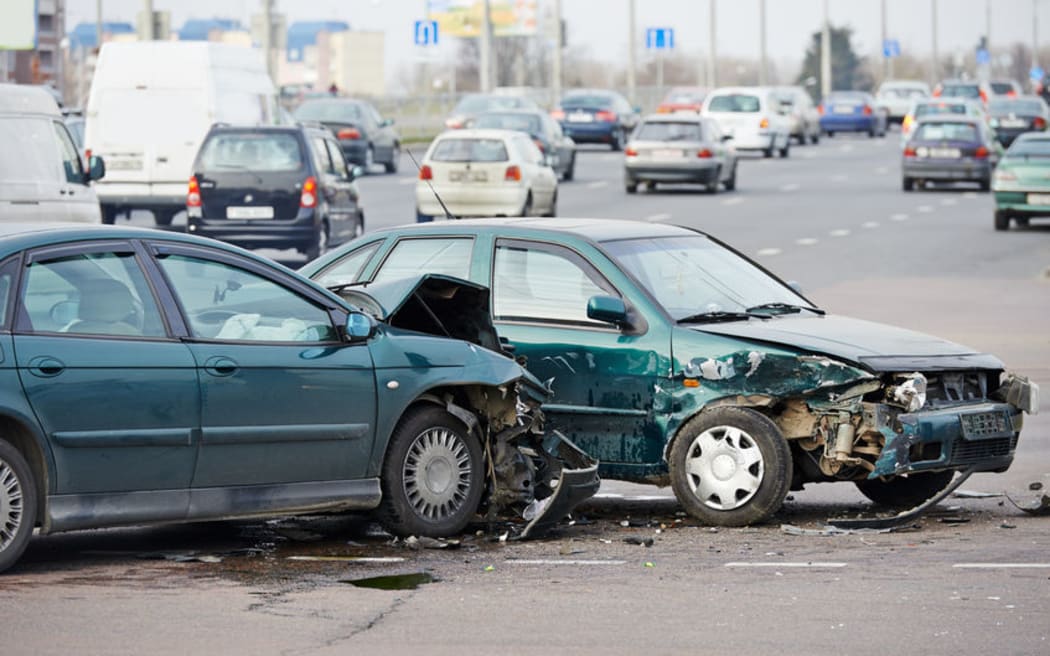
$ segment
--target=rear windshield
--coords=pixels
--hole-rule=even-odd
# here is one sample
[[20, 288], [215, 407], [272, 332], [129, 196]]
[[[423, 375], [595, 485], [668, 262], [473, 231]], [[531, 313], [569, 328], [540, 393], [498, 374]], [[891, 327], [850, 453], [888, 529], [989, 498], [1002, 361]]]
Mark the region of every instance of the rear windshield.
[[879, 95], [883, 97], [909, 99], [926, 97], [928, 94], [923, 90], [919, 88], [901, 88], [887, 88], [879, 90]]
[[677, 104], [694, 104], [702, 102], [705, 96], [704, 92], [700, 91], [678, 90], [672, 90], [664, 99], [664, 103]]
[[864, 103], [868, 101], [868, 96], [863, 93], [855, 93], [842, 92], [838, 93], [831, 93], [826, 97], [825, 102], [836, 103]]
[[293, 134], [285, 133], [223, 133], [213, 134], [203, 146], [200, 158], [200, 169], [204, 171], [233, 170], [245, 170], [266, 172], [295, 171], [302, 169], [304, 165], [304, 159], [299, 140]]
[[1017, 139], [1011, 146], [1006, 153], [1007, 157], [1020, 156], [1027, 156], [1050, 157], [1050, 139], [1042, 138], [1029, 138], [1025, 139]]
[[1007, 82], [991, 82], [990, 86], [993, 92], [997, 94], [1006, 94], [1015, 91], [1014, 87], [1011, 83]]
[[501, 114], [491, 113], [478, 116], [473, 124], [474, 128], [495, 129], [504, 129], [525, 132], [532, 134], [539, 134], [543, 131], [540, 116], [525, 114]]
[[703, 136], [701, 125], [695, 122], [651, 122], [642, 124], [632, 138], [637, 140], [650, 141], [703, 141]]
[[296, 119], [305, 120], [339, 122], [358, 122], [364, 119], [362, 108], [356, 103], [334, 101], [320, 101], [312, 102], [308, 101], [300, 106], [295, 112]]
[[915, 114], [916, 118], [929, 115], [946, 114], [966, 115], [966, 105], [947, 103], [938, 103], [936, 104], [921, 104], [916, 107]]
[[1044, 106], [1039, 100], [997, 100], [989, 103], [989, 112], [994, 115], [1004, 115], [1012, 113], [1027, 115], [1042, 115]]
[[718, 95], [711, 99], [708, 110], [714, 112], [759, 112], [761, 104], [759, 97], [751, 95], [739, 94]]
[[945, 85], [940, 95], [944, 97], [953, 97], [976, 98], [980, 98], [980, 91], [978, 85]]
[[437, 162], [503, 162], [509, 159], [505, 144], [499, 139], [448, 138], [438, 142], [430, 156], [431, 160]]
[[613, 100], [611, 96], [595, 94], [580, 94], [578, 95], [565, 96], [560, 103], [563, 108], [606, 108], [612, 106]]
[[979, 140], [976, 126], [966, 123], [927, 123], [921, 124], [914, 138], [918, 140], [945, 140], [975, 142]]
[[529, 101], [520, 97], [508, 96], [494, 96], [474, 95], [463, 98], [455, 107], [454, 113], [464, 113], [475, 114], [497, 110], [515, 109], [529, 106]]

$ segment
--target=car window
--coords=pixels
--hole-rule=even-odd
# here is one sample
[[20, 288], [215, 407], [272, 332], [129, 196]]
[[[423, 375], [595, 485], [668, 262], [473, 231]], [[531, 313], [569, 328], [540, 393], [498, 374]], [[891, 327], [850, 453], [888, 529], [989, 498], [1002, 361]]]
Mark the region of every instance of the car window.
[[0, 330], [9, 330], [10, 328], [8, 321], [8, 311], [11, 299], [11, 292], [18, 269], [18, 259], [10, 259], [0, 267]]
[[439, 141], [430, 155], [429, 159], [436, 162], [503, 162], [509, 159], [505, 144], [502, 139], [445, 138]]
[[1017, 156], [1050, 158], [1050, 139], [1044, 138], [1034, 138], [1029, 137], [1015, 140], [1005, 155], [1012, 157]]
[[948, 113], [949, 114], [966, 115], [966, 106], [962, 104], [944, 103], [929, 103], [927, 104], [921, 104], [917, 105], [914, 113], [916, 118], [931, 115]]
[[356, 282], [360, 273], [364, 266], [375, 252], [381, 242], [376, 241], [353, 250], [324, 269], [312, 278], [323, 286], [328, 287]]
[[308, 101], [299, 106], [294, 113], [295, 117], [300, 120], [343, 122], [356, 122], [362, 120], [363, 114], [360, 106], [356, 103], [340, 101], [320, 100], [318, 101]]
[[979, 140], [976, 126], [968, 123], [922, 123], [913, 138], [917, 140], [949, 140], [974, 142]]
[[199, 161], [200, 172], [213, 172], [242, 170], [276, 172], [301, 170], [305, 164], [299, 140], [295, 134], [284, 132], [218, 132], [212, 134], [204, 143]]
[[1011, 92], [1015, 91], [1013, 84], [1008, 82], [990, 82], [989, 85], [994, 93], [1004, 95]]
[[182, 255], [162, 255], [158, 259], [183, 310], [193, 337], [223, 341], [312, 342], [331, 342], [338, 338], [327, 311], [295, 292], [269, 279], [226, 263]]
[[497, 244], [492, 282], [494, 315], [496, 320], [536, 321], [575, 325], [594, 325], [608, 327], [603, 323], [587, 318], [587, 305], [590, 298], [597, 295], [616, 295], [614, 291], [599, 275], [571, 251], [558, 247], [537, 245], [532, 247], [515, 244]]
[[48, 119], [0, 116], [0, 142], [3, 146], [0, 150], [0, 180], [7, 182], [58, 182], [64, 179], [58, 164], [56, 146], [52, 128]]
[[473, 124], [473, 128], [487, 128], [502, 129], [525, 132], [532, 134], [543, 134], [540, 115], [500, 113], [487, 113], [478, 116]]
[[713, 97], [709, 103], [708, 111], [715, 112], [756, 112], [760, 111], [760, 98], [754, 95], [740, 94], [727, 94]]
[[614, 98], [608, 95], [596, 94], [575, 94], [564, 97], [559, 105], [564, 108], [613, 108], [615, 104]]
[[77, 149], [63, 123], [54, 120], [52, 123], [56, 138], [59, 143], [62, 160], [63, 169], [66, 182], [80, 184], [84, 184], [84, 173], [80, 157]]
[[469, 277], [473, 239], [467, 238], [417, 238], [400, 240], [389, 253], [373, 277], [373, 281], [377, 282], [414, 276], [423, 273], [435, 273], [459, 277], [465, 279]]
[[316, 136], [310, 138], [311, 146], [316, 166], [319, 173], [334, 173], [335, 171], [333, 163], [325, 145], [325, 138]]
[[673, 122], [661, 121], [643, 123], [632, 138], [640, 140], [655, 141], [702, 141], [703, 137], [700, 124], [696, 122]]
[[980, 98], [980, 89], [978, 85], [946, 85], [943, 89], [940, 95], [944, 97], [949, 97]]
[[145, 277], [132, 253], [103, 252], [72, 255], [34, 262], [27, 268], [21, 303], [27, 329], [33, 332], [148, 337], [161, 337], [165, 335], [164, 323]]
[[333, 164], [337, 176], [344, 178], [348, 177], [348, 170], [347, 163], [344, 157], [340, 146], [330, 139], [326, 139], [325, 142], [327, 145], [329, 155]]

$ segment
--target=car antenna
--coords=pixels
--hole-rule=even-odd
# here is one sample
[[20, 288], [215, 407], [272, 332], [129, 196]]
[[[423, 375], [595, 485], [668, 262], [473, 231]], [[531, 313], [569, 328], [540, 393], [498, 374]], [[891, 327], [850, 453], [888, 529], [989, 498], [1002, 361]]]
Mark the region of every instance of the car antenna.
[[[459, 220], [456, 216], [451, 213], [432, 185], [431, 181], [428, 179], [425, 181], [437, 200], [445, 214], [447, 220]], [[410, 149], [406, 149], [405, 151], [408, 155], [415, 166], [418, 172], [421, 168], [418, 162], [415, 158]]]

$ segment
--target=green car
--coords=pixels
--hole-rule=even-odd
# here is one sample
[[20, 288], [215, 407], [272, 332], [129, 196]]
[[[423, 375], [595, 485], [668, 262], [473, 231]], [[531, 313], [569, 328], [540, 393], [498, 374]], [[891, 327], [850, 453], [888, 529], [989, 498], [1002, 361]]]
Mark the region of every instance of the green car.
[[817, 481], [851, 481], [873, 501], [908, 507], [944, 491], [956, 471], [1005, 471], [1013, 459], [1024, 412], [1036, 410], [1038, 388], [1024, 379], [1005, 374], [998, 358], [920, 333], [825, 313], [795, 290], [737, 252], [705, 234], [676, 226], [617, 220], [509, 218], [451, 221], [374, 231], [307, 265], [301, 272], [344, 294], [427, 272], [463, 277], [492, 289], [492, 315], [500, 336], [536, 377], [550, 381], [554, 395], [543, 407], [549, 423], [598, 460], [602, 477], [671, 485], [684, 508], [705, 523], [734, 526], [762, 522], [779, 509], [789, 490]]
[[423, 276], [355, 296], [364, 306], [386, 308], [381, 321], [282, 266], [232, 246], [188, 235], [110, 226], [67, 227], [0, 224], [0, 572], [18, 560], [37, 526], [42, 534], [75, 529], [343, 510], [375, 511], [382, 525], [397, 535], [445, 536], [461, 531], [480, 511], [489, 520], [508, 515], [518, 518], [522, 537], [555, 522], [598, 488], [596, 464], [556, 434], [543, 434], [540, 404], [549, 392], [501, 350], [489, 317], [487, 288], [439, 276]]
[[1030, 132], [1022, 134], [1015, 139], [1000, 161], [993, 177], [992, 189], [995, 197], [996, 205], [994, 224], [996, 230], [1008, 230], [1011, 219], [1020, 226], [1027, 226], [1031, 218], [1050, 218], [1050, 134], [1043, 132]]

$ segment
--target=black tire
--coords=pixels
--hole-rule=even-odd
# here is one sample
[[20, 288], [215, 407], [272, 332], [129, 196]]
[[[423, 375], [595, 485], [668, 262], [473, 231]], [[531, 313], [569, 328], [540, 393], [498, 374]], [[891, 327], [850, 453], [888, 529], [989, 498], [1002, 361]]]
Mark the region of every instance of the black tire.
[[1013, 219], [1015, 223], [1018, 227], [1025, 228], [1029, 226], [1029, 217], [1019, 216], [1014, 216]]
[[397, 173], [399, 168], [400, 154], [400, 145], [395, 143], [393, 147], [390, 160], [384, 164], [385, 171], [389, 174]]
[[152, 212], [156, 226], [170, 226], [174, 217], [180, 210], [168, 209], [163, 210], [153, 210]]
[[571, 157], [569, 166], [566, 169], [563, 175], [563, 181], [571, 181], [574, 179], [575, 159], [576, 156], [574, 152]]
[[737, 177], [737, 165], [738, 164], [734, 163], [730, 176], [725, 180], [723, 184], [726, 191], [733, 191], [736, 189]]
[[554, 195], [551, 202], [551, 206], [547, 213], [542, 216], [546, 217], [557, 217], [557, 191], [555, 191]]
[[715, 172], [711, 180], [706, 183], [704, 189], [707, 194], [718, 194], [721, 175], [721, 168], [716, 168]]
[[7, 570], [19, 560], [32, 536], [36, 519], [38, 501], [36, 484], [31, 469], [22, 454], [5, 440], [0, 439], [0, 529], [0, 572]]
[[636, 194], [638, 185], [636, 181], [625, 181], [624, 186], [626, 193], [631, 194]]
[[857, 489], [866, 497], [877, 504], [896, 509], [910, 509], [928, 500], [944, 489], [952, 480], [954, 472], [949, 470], [941, 472], [927, 472], [915, 473], [905, 476], [899, 476], [886, 481], [878, 480], [864, 480], [855, 482]]
[[832, 131], [826, 131], [825, 134], [827, 137], [832, 138], [833, 138], [835, 133]]
[[363, 235], [365, 231], [365, 218], [363, 212], [359, 210], [355, 219], [353, 232], [351, 240], [355, 239]]
[[1010, 216], [1004, 210], [996, 210], [994, 216], [994, 226], [996, 231], [1004, 231], [1009, 229], [1010, 223]]
[[532, 214], [533, 206], [533, 198], [530, 190], [527, 194], [524, 204], [519, 215], [519, 216], [523, 217], [527, 217]]
[[810, 142], [814, 145], [819, 144], [820, 139], [820, 135], [818, 130], [817, 132], [812, 133], [814, 134], [810, 137]]
[[612, 139], [610, 143], [610, 147], [612, 151], [617, 152], [621, 151], [623, 147], [624, 137], [622, 128], [616, 130], [613, 134]]
[[772, 140], [770, 146], [762, 151], [763, 157], [768, 159], [773, 157], [774, 151], [774, 146]]
[[[411, 409], [404, 415], [393, 432], [382, 468], [381, 486], [382, 500], [377, 512], [380, 523], [390, 532], [399, 536], [447, 537], [461, 532], [476, 513], [484, 490], [484, 465], [481, 445], [460, 421], [438, 406], [425, 406]], [[419, 478], [427, 476], [427, 481], [417, 480], [417, 471]]]
[[[676, 497], [688, 513], [707, 524], [721, 526], [741, 526], [759, 523], [769, 518], [781, 507], [790, 487], [793, 465], [788, 444], [775, 424], [767, 417], [751, 409], [731, 407], [719, 407], [704, 411], [687, 422], [676, 437], [670, 453], [670, 477]], [[722, 470], [718, 477], [712, 472], [705, 477], [705, 467]], [[733, 471], [727, 479], [722, 477], [730, 467]], [[738, 479], [735, 486], [724, 481]], [[747, 466], [737, 467], [742, 460]], [[720, 497], [731, 496], [725, 501]]]
[[313, 243], [309, 244], [303, 251], [308, 261], [314, 260], [324, 253], [327, 248], [329, 241], [329, 225], [327, 219], [324, 219], [315, 235]]
[[869, 139], [870, 138], [874, 138], [877, 136], [877, 132], [875, 128], [871, 128], [868, 132]]
[[658, 182], [650, 180], [645, 183], [646, 191], [651, 193], [656, 191], [658, 186]]
[[790, 153], [790, 140], [787, 140], [784, 147], [779, 150], [779, 154], [780, 158], [788, 158]]
[[989, 192], [991, 188], [991, 179], [992, 178], [989, 177], [978, 180], [980, 191], [985, 192]]
[[902, 177], [902, 191], [909, 192], [913, 191], [915, 182], [913, 178], [907, 177]]
[[119, 213], [117, 209], [115, 208], [105, 206], [101, 206], [101, 211], [102, 223], [106, 225], [114, 225]]

